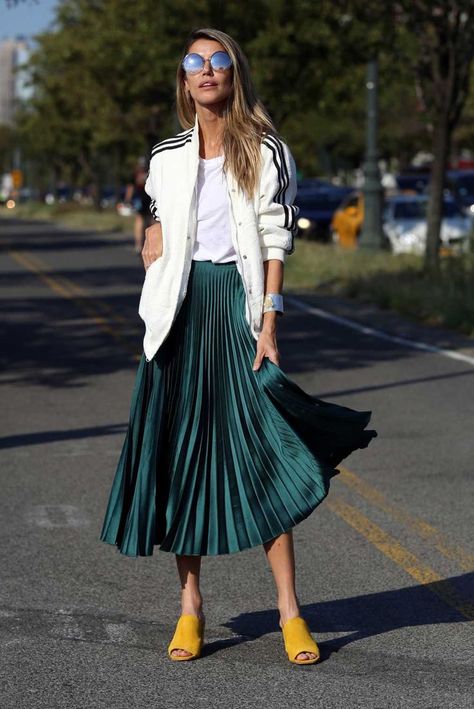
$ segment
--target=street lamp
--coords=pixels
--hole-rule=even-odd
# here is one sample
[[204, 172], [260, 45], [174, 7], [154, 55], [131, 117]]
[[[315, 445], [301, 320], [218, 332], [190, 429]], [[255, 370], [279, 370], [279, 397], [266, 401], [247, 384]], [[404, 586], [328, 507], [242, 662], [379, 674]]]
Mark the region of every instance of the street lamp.
[[363, 188], [364, 200], [364, 219], [361, 234], [358, 245], [363, 248], [381, 249], [383, 245], [382, 214], [382, 196], [383, 192], [378, 165], [377, 144], [377, 131], [378, 117], [377, 112], [378, 74], [377, 60], [373, 59], [368, 63], [366, 84], [367, 94], [367, 125], [366, 148], [366, 158], [364, 166], [364, 184]]

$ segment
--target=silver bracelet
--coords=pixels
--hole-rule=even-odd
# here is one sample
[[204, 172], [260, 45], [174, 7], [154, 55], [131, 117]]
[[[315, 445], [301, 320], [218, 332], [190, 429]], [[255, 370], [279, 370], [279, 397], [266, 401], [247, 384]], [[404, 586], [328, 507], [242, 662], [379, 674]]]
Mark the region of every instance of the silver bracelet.
[[283, 297], [281, 294], [273, 293], [269, 293], [265, 295], [263, 309], [263, 313], [267, 312], [276, 311], [282, 313], [284, 312], [283, 301]]

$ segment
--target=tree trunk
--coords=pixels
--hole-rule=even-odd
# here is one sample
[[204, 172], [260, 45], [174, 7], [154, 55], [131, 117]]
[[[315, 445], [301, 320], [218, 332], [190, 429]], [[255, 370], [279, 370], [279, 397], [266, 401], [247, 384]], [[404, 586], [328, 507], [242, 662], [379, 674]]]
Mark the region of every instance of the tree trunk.
[[431, 171], [430, 193], [427, 212], [427, 231], [424, 267], [426, 271], [439, 272], [439, 256], [440, 234], [442, 219], [442, 212], [444, 180], [451, 140], [451, 131], [446, 113], [441, 113], [436, 120], [433, 136], [433, 154], [434, 158]]

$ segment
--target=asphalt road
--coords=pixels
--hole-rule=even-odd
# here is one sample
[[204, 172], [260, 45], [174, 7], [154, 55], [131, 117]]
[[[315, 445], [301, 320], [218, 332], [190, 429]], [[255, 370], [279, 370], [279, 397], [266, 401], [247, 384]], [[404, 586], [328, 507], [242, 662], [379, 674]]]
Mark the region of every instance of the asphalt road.
[[[346, 459], [326, 501], [295, 530], [299, 597], [302, 611], [322, 649], [322, 663], [300, 668], [287, 662], [278, 625], [273, 582], [262, 548], [203, 560], [203, 586], [207, 623], [204, 656], [196, 662], [172, 663], [165, 654], [179, 611], [179, 591], [174, 556], [157, 550], [152, 558], [131, 559], [98, 540], [107, 498], [124, 435], [143, 331], [137, 311], [143, 268], [126, 236], [65, 230], [49, 224], [0, 221], [2, 312], [0, 558], [0, 709], [219, 707], [430, 708], [473, 707], [473, 605], [472, 492], [474, 400], [474, 341], [417, 324], [373, 308], [335, 299], [304, 296], [289, 303], [278, 334], [282, 369], [311, 394], [359, 409], [371, 409], [378, 436], [368, 448]], [[463, 355], [464, 359], [410, 346], [327, 317], [324, 313]]]

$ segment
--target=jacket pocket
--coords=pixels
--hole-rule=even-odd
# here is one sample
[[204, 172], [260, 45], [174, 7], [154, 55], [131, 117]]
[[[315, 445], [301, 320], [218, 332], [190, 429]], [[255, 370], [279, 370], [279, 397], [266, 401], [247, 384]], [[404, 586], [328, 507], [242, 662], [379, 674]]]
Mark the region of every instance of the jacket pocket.
[[160, 256], [152, 262], [146, 271], [145, 277], [147, 276], [150, 271], [158, 262], [162, 260], [163, 256], [163, 254]]
[[163, 256], [160, 256], [152, 262], [146, 271], [143, 283], [142, 288], [138, 310], [140, 317], [145, 320], [147, 305], [151, 292], [157, 287], [156, 276], [162, 264]]

